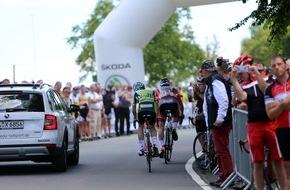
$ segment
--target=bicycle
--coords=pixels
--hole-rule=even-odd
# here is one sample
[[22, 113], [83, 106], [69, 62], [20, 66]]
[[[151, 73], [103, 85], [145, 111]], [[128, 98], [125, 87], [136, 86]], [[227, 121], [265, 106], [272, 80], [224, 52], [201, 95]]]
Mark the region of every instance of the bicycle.
[[172, 115], [170, 110], [166, 110], [167, 114], [165, 126], [166, 127], [165, 136], [164, 149], [164, 154], [165, 164], [169, 164], [167, 163], [170, 162], [172, 154], [173, 146], [172, 129], [173, 131], [172, 122]]
[[[143, 115], [143, 117], [145, 120], [145, 124], [143, 128], [144, 136], [144, 155], [146, 159], [148, 167], [148, 170], [150, 174], [152, 170], [151, 165], [152, 160], [153, 156], [152, 144], [150, 139], [151, 135], [150, 129], [151, 127], [149, 123], [149, 118], [150, 120], [151, 116], [150, 114], [146, 114], [148, 115]], [[134, 120], [134, 126], [135, 128], [135, 124], [136, 120]]]
[[[275, 178], [274, 173], [271, 162], [270, 157], [270, 152], [269, 150], [265, 145], [264, 150], [265, 153], [263, 173], [264, 177], [265, 185], [266, 190], [271, 190], [280, 189], [277, 181]], [[240, 140], [239, 143], [241, 151], [245, 150], [244, 151], [249, 154], [250, 153], [249, 148], [245, 145], [248, 144], [248, 139], [244, 139], [246, 140]], [[252, 179], [252, 187], [254, 182]]]
[[[207, 170], [209, 169], [212, 173], [215, 168], [216, 168], [217, 164], [217, 157], [214, 151], [214, 147], [213, 142], [211, 136], [210, 130], [208, 128], [207, 131], [202, 133], [199, 133], [195, 138], [193, 142], [193, 154], [197, 164], [201, 169]], [[199, 149], [199, 139], [204, 139], [204, 141], [203, 145], [200, 145], [202, 154], [199, 157], [198, 153], [200, 152]]]

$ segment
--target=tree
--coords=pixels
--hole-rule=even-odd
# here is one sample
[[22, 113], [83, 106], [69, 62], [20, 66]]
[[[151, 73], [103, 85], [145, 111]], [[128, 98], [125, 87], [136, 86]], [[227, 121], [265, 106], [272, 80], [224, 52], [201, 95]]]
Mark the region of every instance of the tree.
[[[287, 28], [290, 24], [290, 1], [288, 0], [255, 0], [258, 4], [258, 6], [257, 10], [252, 11], [252, 13], [248, 16], [242, 20], [233, 27], [228, 29], [231, 31], [237, 29], [242, 26], [251, 18], [254, 20], [252, 24], [252, 26], [263, 26], [269, 29], [270, 31], [269, 35], [268, 36], [268, 41], [274, 43], [276, 48], [281, 49], [281, 43], [284, 37], [286, 36], [287, 32]], [[242, 0], [243, 3], [246, 3], [247, 0]]]
[[76, 60], [76, 64], [80, 66], [80, 71], [85, 71], [84, 75], [80, 77], [80, 81], [83, 81], [87, 77], [89, 73], [93, 73], [94, 74], [96, 73], [95, 68], [94, 61], [95, 59], [93, 39], [93, 35], [95, 30], [112, 10], [114, 6], [111, 2], [107, 1], [102, 1], [102, 0], [97, 3], [96, 7], [88, 20], [84, 23], [80, 25], [73, 26], [72, 31], [74, 34], [74, 36], [72, 36], [67, 39], [67, 43], [71, 45], [72, 49], [79, 48], [79, 46], [82, 50], [80, 54], [78, 56]]
[[150, 42], [144, 49], [145, 70], [146, 74], [149, 78], [148, 85], [154, 85], [163, 77], [167, 77], [174, 80], [177, 83], [184, 81], [189, 78], [193, 76], [197, 76], [198, 69], [201, 63], [204, 58], [204, 53], [198, 45], [194, 41], [194, 37], [193, 32], [190, 26], [186, 24], [183, 29], [183, 33], [179, 28], [181, 19], [184, 19], [184, 15], [186, 15], [186, 19], [191, 19], [189, 15], [189, 9], [180, 9], [173, 14], [163, 27]]
[[[143, 50], [145, 67], [145, 73], [148, 77], [149, 81], [148, 82], [149, 85], [154, 85], [163, 77], [167, 77], [172, 79], [177, 83], [193, 76], [197, 76], [197, 73], [199, 66], [204, 58], [204, 53], [200, 47], [194, 42], [194, 37], [193, 32], [190, 26], [186, 24], [180, 29], [182, 23], [186, 20], [190, 20], [190, 13], [189, 9], [178, 9], [171, 17], [168, 21], [150, 42]], [[93, 44], [93, 35], [95, 30], [114, 7], [113, 3], [108, 1], [99, 1], [96, 7], [88, 20], [84, 24], [75, 26], [73, 27], [72, 32], [75, 34], [67, 39], [67, 41], [73, 48], [81, 47], [82, 49], [76, 60], [77, 65], [81, 66], [81, 71], [86, 71], [85, 75], [80, 78], [83, 79], [91, 72], [95, 73], [95, 68], [94, 61], [88, 61], [91, 60], [95, 60]]]
[[278, 51], [267, 42], [267, 37], [270, 33], [270, 29], [264, 28], [260, 26], [261, 27], [250, 27], [251, 37], [243, 40], [242, 43], [242, 47], [241, 49], [242, 53], [247, 53], [253, 56], [254, 56], [255, 60], [258, 61], [263, 61], [267, 66], [269, 63], [270, 59], [274, 54], [279, 53], [286, 57], [290, 57], [289, 42], [290, 44], [290, 35], [289, 31], [288, 33], [282, 40], [281, 47], [282, 48]]

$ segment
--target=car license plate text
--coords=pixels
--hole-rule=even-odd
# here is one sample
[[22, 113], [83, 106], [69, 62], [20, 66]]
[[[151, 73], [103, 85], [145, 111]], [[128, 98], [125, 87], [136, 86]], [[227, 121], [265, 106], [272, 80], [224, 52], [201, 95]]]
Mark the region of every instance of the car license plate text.
[[0, 121], [0, 130], [13, 129], [23, 129], [24, 127], [24, 121], [20, 120], [16, 121]]

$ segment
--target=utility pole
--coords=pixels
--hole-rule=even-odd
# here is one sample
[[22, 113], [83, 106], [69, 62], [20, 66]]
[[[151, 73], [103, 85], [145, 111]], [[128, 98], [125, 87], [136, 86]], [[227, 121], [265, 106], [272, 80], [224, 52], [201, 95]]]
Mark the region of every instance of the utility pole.
[[15, 85], [15, 65], [13, 65], [13, 82]]

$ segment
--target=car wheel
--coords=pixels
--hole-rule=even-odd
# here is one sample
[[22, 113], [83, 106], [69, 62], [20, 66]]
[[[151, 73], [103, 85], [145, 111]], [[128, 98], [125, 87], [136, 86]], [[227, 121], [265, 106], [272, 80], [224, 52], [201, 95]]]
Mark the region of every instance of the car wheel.
[[65, 172], [67, 169], [68, 164], [67, 157], [67, 142], [64, 138], [62, 149], [61, 147], [61, 153], [55, 157], [53, 158], [52, 165], [54, 170], [60, 172]]
[[78, 165], [79, 161], [79, 139], [78, 136], [75, 140], [74, 145], [74, 150], [72, 154], [70, 156], [69, 154], [68, 160], [68, 164], [73, 165]]

